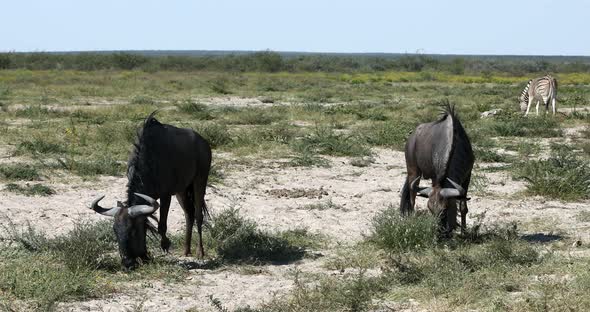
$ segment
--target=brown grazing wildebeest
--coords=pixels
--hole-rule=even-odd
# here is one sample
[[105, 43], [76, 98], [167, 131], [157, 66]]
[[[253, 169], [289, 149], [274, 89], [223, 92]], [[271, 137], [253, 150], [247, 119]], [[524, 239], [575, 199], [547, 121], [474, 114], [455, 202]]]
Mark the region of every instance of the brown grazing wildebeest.
[[[441, 230], [447, 235], [456, 227], [457, 201], [459, 201], [461, 216], [461, 229], [464, 233], [467, 211], [467, 194], [474, 162], [474, 157], [470, 141], [452, 106], [448, 102], [444, 105], [443, 116], [437, 121], [418, 125], [413, 134], [408, 138], [405, 148], [405, 155], [407, 171], [407, 177], [402, 190], [400, 207], [402, 215], [406, 215], [414, 211], [416, 195], [427, 197], [429, 211], [440, 218]], [[419, 187], [420, 178], [432, 179], [432, 187]]]

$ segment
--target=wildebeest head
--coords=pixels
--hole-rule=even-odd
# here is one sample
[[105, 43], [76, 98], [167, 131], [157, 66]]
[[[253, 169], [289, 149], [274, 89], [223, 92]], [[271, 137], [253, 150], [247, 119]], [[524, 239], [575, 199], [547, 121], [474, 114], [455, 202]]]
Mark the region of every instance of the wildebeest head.
[[118, 242], [119, 250], [123, 266], [127, 269], [133, 269], [137, 264], [137, 257], [147, 261], [148, 257], [146, 242], [146, 235], [150, 225], [147, 218], [149, 216], [159, 208], [157, 201], [146, 195], [136, 193], [134, 194], [144, 200], [149, 204], [135, 205], [128, 207], [125, 203], [118, 202], [117, 207], [111, 208], [104, 208], [99, 205], [99, 201], [103, 199], [104, 195], [96, 199], [92, 203], [91, 208], [102, 215], [114, 217], [114, 221], [113, 228]]
[[417, 190], [417, 194], [423, 197], [427, 197], [428, 199], [427, 207], [433, 215], [438, 216], [442, 227], [443, 231], [448, 232], [452, 231], [456, 226], [457, 204], [457, 200], [460, 199], [465, 200], [466, 191], [462, 186], [447, 178], [452, 187], [442, 187], [438, 186], [421, 188], [414, 184], [420, 179], [416, 178], [412, 184], [412, 187]]

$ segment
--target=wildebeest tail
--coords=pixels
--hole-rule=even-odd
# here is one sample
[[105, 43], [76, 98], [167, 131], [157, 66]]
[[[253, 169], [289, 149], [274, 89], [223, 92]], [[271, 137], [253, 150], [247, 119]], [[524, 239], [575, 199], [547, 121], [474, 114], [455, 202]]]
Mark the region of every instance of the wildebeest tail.
[[401, 215], [408, 215], [411, 211], [412, 210], [410, 198], [410, 186], [407, 178], [402, 189], [401, 194], [400, 207], [400, 211]]

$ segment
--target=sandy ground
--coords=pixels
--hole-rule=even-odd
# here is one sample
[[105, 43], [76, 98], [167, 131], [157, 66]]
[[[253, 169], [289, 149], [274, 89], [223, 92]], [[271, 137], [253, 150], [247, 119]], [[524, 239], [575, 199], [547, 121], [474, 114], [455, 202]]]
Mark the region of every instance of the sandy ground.
[[[402, 152], [376, 148], [374, 157], [375, 162], [367, 167], [353, 167], [346, 158], [330, 158], [331, 168], [294, 168], [266, 162], [254, 167], [238, 165], [225, 172], [224, 184], [210, 188], [206, 199], [213, 213], [228, 207], [238, 207], [242, 213], [268, 229], [288, 229], [304, 227], [331, 237], [333, 241], [344, 244], [358, 240], [369, 230], [372, 216], [392, 203], [397, 203], [405, 172]], [[269, 265], [260, 267], [261, 274], [245, 274], [234, 268], [222, 268], [210, 270], [194, 269], [185, 283], [167, 284], [157, 281], [126, 286], [125, 291], [92, 301], [59, 304], [62, 311], [127, 311], [141, 308], [145, 311], [178, 311], [194, 308], [204, 311], [214, 311], [208, 300], [209, 294], [219, 299], [228, 308], [251, 306], [287, 292], [293, 285], [293, 270], [315, 273], [327, 271], [321, 267], [323, 258], [305, 259], [294, 264], [277, 266]], [[590, 203], [565, 203], [518, 195], [526, 188], [523, 183], [514, 181], [505, 173], [485, 173], [488, 182], [484, 190], [472, 194], [470, 205], [470, 217], [486, 212], [486, 221], [514, 221], [534, 231], [528, 233], [531, 240], [540, 241], [559, 235], [562, 239], [590, 242], [590, 223], [579, 222], [576, 217], [581, 211], [590, 211]], [[29, 197], [3, 192], [0, 201], [4, 216], [9, 217], [18, 227], [30, 224], [51, 234], [65, 233], [79, 220], [99, 220], [105, 218], [92, 212], [87, 206], [92, 199], [106, 193], [105, 204], [123, 200], [126, 178], [105, 177], [95, 181], [79, 181], [67, 184], [48, 183], [57, 190], [57, 195], [49, 197]], [[183, 231], [184, 225], [183, 213], [177, 202], [173, 200], [169, 221], [170, 232]], [[322, 210], [305, 208], [307, 204], [332, 202], [332, 208]], [[418, 208], [425, 209], [425, 200], [418, 202]]]
[[[262, 161], [253, 165], [233, 165], [229, 168], [222, 168], [225, 178], [223, 183], [209, 189], [206, 199], [213, 214], [228, 207], [238, 207], [242, 214], [254, 220], [264, 228], [271, 230], [302, 228], [329, 236], [335, 244], [348, 244], [359, 240], [368, 233], [373, 216], [391, 204], [397, 205], [401, 187], [405, 177], [404, 153], [385, 149], [374, 149], [374, 162], [366, 167], [354, 167], [347, 158], [328, 158], [332, 166], [325, 168], [289, 167], [280, 162]], [[321, 267], [325, 257], [306, 259], [287, 265], [267, 265], [259, 267], [261, 274], [246, 273], [236, 268], [194, 269], [184, 283], [166, 284], [158, 280], [126, 285], [123, 291], [101, 298], [83, 302], [63, 303], [58, 306], [60, 311], [131, 311], [140, 309], [144, 311], [183, 311], [193, 307], [201, 311], [216, 311], [207, 298], [211, 295], [218, 299], [228, 308], [253, 306], [289, 291], [293, 286], [293, 273], [297, 270], [303, 272], [336, 274]], [[590, 213], [590, 202], [567, 203], [523, 196], [525, 184], [514, 180], [505, 172], [479, 172], [487, 181], [484, 188], [471, 193], [469, 222], [473, 224], [475, 216], [485, 214], [485, 222], [516, 221], [527, 235], [527, 239], [540, 242], [557, 238], [567, 243], [579, 240], [584, 244], [590, 243], [590, 223], [580, 221], [577, 217], [582, 211]], [[100, 220], [106, 218], [86, 208], [94, 198], [106, 193], [103, 205], [114, 205], [116, 200], [124, 200], [126, 177], [103, 177], [93, 181], [84, 181], [73, 176], [42, 182], [57, 190], [57, 194], [49, 197], [27, 197], [0, 190], [0, 221], [5, 222], [7, 216], [18, 228], [29, 224], [52, 235], [64, 233], [71, 229], [76, 222], [82, 220]], [[178, 203], [173, 198], [168, 226], [170, 232], [184, 231], [184, 215]], [[309, 209], [309, 205], [320, 203], [331, 203], [328, 209]], [[417, 209], [425, 209], [426, 200], [419, 200]], [[255, 98], [252, 103], [241, 103], [246, 106], [262, 104]], [[579, 128], [565, 133], [575, 135]], [[14, 160], [3, 157], [1, 162], [9, 162]], [[325, 255], [331, 251], [317, 251]], [[0, 189], [4, 189], [5, 184], [0, 183]]]

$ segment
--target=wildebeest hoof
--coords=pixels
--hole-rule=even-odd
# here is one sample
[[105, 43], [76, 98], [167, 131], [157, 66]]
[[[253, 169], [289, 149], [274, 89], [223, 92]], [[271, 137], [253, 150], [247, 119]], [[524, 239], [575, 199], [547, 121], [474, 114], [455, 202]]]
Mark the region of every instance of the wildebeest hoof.
[[132, 271], [133, 270], [137, 267], [137, 261], [134, 259], [123, 259], [122, 262], [122, 267], [123, 271], [128, 272]]
[[171, 244], [170, 240], [166, 238], [163, 238], [161, 241], [161, 246], [162, 250], [166, 252], [167, 254], [169, 251], [169, 247], [170, 249]]

